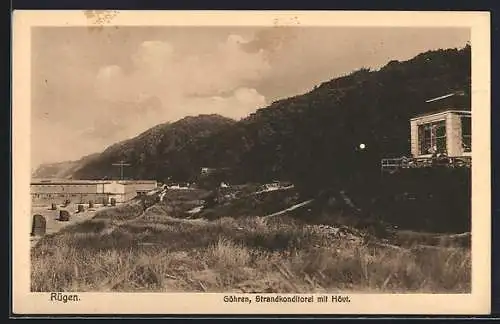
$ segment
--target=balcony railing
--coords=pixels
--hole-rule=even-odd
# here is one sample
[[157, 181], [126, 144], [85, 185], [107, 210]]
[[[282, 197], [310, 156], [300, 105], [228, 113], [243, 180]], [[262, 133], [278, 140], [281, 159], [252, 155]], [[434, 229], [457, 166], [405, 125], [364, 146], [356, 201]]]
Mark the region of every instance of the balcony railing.
[[467, 156], [457, 157], [450, 157], [445, 156], [441, 157], [425, 157], [409, 158], [405, 157], [397, 158], [386, 158], [381, 160], [381, 167], [382, 171], [395, 171], [400, 169], [421, 168], [441, 166], [442, 167], [453, 167], [451, 168], [460, 167], [471, 167], [471, 157]]

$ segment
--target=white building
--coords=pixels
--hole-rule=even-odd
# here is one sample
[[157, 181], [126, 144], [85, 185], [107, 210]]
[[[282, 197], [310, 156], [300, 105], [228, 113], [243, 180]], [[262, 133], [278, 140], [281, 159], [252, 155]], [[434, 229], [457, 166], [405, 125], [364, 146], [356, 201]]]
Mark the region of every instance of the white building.
[[430, 157], [434, 154], [443, 154], [449, 157], [470, 157], [472, 154], [472, 140], [471, 142], [472, 131], [471, 114], [469, 97], [463, 92], [454, 92], [442, 96], [427, 100], [428, 109], [436, 111], [433, 113], [429, 113], [415, 117], [410, 120], [411, 144], [411, 153], [413, 157], [418, 158]]
[[138, 195], [146, 194], [148, 192], [157, 188], [157, 181], [137, 180], [135, 181], [111, 181], [104, 184], [103, 190], [108, 196], [110, 200], [113, 198], [118, 202], [124, 202], [134, 198]]
[[471, 156], [472, 152], [471, 131], [471, 111], [447, 110], [410, 119], [411, 139], [411, 153], [413, 157], [431, 157], [434, 151], [436, 154], [443, 153], [450, 157], [456, 157]]
[[[381, 164], [383, 170], [393, 171], [402, 168], [427, 167], [435, 165], [435, 162], [442, 166], [446, 165], [454, 167], [459, 166], [471, 167], [472, 149], [472, 114], [470, 108], [470, 103], [468, 97], [462, 92], [452, 93], [425, 101], [429, 105], [428, 109], [435, 108], [434, 112], [423, 114], [410, 119], [410, 148], [411, 158], [390, 158], [382, 159]], [[434, 160], [436, 157], [440, 161]]]
[[145, 180], [119, 181], [112, 181], [108, 180], [104, 181], [96, 180], [69, 180], [47, 179], [34, 179], [31, 183], [30, 189], [33, 204], [39, 204], [43, 205], [52, 203], [56, 203], [60, 204], [68, 200], [75, 203], [87, 203], [91, 201], [99, 203], [106, 199], [110, 202], [111, 198], [115, 198], [117, 202], [123, 202], [131, 199], [137, 196], [148, 192], [157, 188], [157, 182]]

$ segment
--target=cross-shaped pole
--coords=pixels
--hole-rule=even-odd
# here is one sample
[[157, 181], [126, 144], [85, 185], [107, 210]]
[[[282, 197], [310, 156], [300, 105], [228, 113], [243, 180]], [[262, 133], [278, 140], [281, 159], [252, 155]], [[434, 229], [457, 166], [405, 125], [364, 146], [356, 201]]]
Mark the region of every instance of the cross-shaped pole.
[[119, 166], [120, 168], [120, 179], [123, 180], [123, 167], [125, 166], [129, 166], [131, 165], [127, 163], [126, 164], [123, 160], [118, 163], [111, 164], [114, 166]]

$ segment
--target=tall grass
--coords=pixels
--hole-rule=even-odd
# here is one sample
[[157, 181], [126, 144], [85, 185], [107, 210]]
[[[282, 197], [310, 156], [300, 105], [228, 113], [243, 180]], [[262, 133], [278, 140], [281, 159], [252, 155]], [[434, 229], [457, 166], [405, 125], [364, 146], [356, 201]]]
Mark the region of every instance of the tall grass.
[[146, 218], [134, 219], [138, 211], [129, 211], [118, 224], [109, 214], [65, 229], [58, 234], [45, 237], [32, 249], [32, 256], [31, 291], [199, 291], [222, 292], [238, 291], [251, 292], [331, 292], [343, 290], [373, 292], [412, 292], [453, 293], [470, 291], [471, 271], [470, 249], [458, 246], [452, 247], [443, 246], [423, 247], [416, 244], [407, 247], [385, 246], [319, 232], [285, 217], [273, 218], [251, 217], [237, 219], [226, 217], [215, 221], [175, 219], [164, 215], [153, 221]]

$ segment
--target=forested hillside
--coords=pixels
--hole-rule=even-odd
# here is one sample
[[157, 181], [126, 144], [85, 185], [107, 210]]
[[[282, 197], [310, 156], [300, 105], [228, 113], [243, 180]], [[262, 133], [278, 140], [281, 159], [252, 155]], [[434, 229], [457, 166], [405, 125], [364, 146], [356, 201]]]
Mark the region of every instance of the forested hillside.
[[186, 146], [194, 145], [201, 139], [210, 137], [215, 132], [235, 124], [234, 120], [217, 115], [201, 115], [194, 117], [187, 117], [173, 123], [166, 123], [155, 126], [132, 139], [121, 142], [111, 146], [101, 153], [99, 158], [90, 162], [73, 174], [73, 178], [82, 179], [92, 179], [115, 178], [120, 176], [119, 169], [111, 164], [123, 160], [131, 165], [124, 170], [125, 178], [152, 179], [165, 180], [161, 177], [170, 176], [179, 179], [183, 179], [188, 176], [182, 173], [184, 164], [190, 165], [190, 156], [187, 161], [179, 154]]

